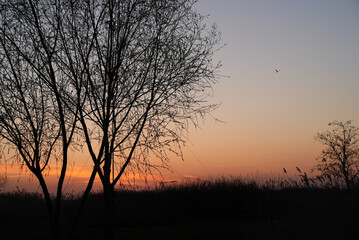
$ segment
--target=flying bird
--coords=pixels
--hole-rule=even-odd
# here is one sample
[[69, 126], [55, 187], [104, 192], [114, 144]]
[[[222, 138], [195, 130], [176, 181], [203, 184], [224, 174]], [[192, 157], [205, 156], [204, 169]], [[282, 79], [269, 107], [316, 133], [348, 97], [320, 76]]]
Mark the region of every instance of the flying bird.
[[275, 71], [277, 74], [280, 70], [275, 69]]

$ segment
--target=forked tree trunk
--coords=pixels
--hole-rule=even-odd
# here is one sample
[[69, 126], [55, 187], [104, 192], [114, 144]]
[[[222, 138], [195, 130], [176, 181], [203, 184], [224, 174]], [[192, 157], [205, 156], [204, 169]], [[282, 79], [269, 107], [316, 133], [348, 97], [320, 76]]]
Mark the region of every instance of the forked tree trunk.
[[50, 194], [48, 190], [44, 179], [42, 175], [36, 174], [34, 175], [36, 175], [38, 179], [43, 192], [46, 206], [49, 220], [50, 225], [53, 237], [53, 239], [58, 240], [62, 239], [61, 238], [61, 230], [59, 224], [58, 216], [55, 214], [54, 213], [53, 206]]

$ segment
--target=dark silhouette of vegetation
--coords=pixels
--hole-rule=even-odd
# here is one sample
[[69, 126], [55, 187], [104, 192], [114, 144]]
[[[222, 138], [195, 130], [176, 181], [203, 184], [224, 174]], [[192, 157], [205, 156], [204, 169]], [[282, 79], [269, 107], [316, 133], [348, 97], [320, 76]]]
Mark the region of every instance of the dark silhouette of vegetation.
[[[56, 81], [54, 67], [51, 60], [50, 46], [43, 41], [43, 31], [37, 17], [39, 13], [37, 8], [32, 1], [26, 2], [12, 1], [2, 1], [0, 7], [1, 14], [0, 37], [0, 67], [1, 71], [0, 92], [0, 134], [2, 144], [7, 144], [14, 154], [16, 162], [27, 167], [39, 181], [46, 203], [49, 220], [55, 236], [60, 236], [59, 222], [60, 214], [60, 206], [62, 195], [62, 190], [67, 164], [67, 149], [72, 137], [67, 136], [69, 128], [67, 120], [73, 126], [74, 119], [66, 119], [63, 107], [63, 103], [58, 94], [59, 85]], [[59, 138], [63, 145], [61, 167], [61, 174], [58, 180], [57, 200], [54, 208], [44, 177], [45, 173], [49, 168], [51, 157], [56, 149]]]
[[[78, 130], [76, 126], [78, 119], [74, 112], [77, 112], [81, 105], [71, 106], [67, 104], [66, 96], [71, 90], [66, 77], [67, 73], [62, 70], [58, 60], [64, 49], [61, 44], [59, 32], [61, 19], [60, 8], [67, 1], [24, 1], [10, 0], [0, 2], [0, 68], [1, 72], [0, 83], [0, 131], [1, 143], [9, 147], [9, 156], [18, 164], [27, 168], [38, 180], [44, 196], [48, 215], [54, 238], [61, 239], [61, 209], [63, 185], [68, 164], [68, 153], [70, 146], [77, 145], [72, 141]], [[55, 195], [51, 197], [44, 176], [50, 171], [55, 162], [60, 170], [57, 185], [57, 190]]]
[[[224, 179], [206, 180], [159, 186], [154, 189], [136, 191], [123, 189], [115, 192], [121, 201], [117, 202], [115, 215], [116, 221], [114, 235], [118, 239], [266, 239], [353, 239], [357, 233], [359, 207], [357, 203], [359, 199], [359, 189], [355, 184], [352, 189], [352, 195], [348, 196], [345, 189], [313, 184], [309, 186], [302, 180], [288, 180], [285, 184], [282, 180], [270, 179], [261, 184], [250, 180], [234, 178]], [[27, 239], [45, 239], [48, 234], [44, 228], [46, 222], [35, 213], [44, 211], [43, 200], [38, 194], [15, 193], [4, 193], [0, 195], [0, 210], [2, 214], [0, 228], [5, 239], [15, 239], [25, 235]], [[100, 228], [106, 223], [101, 220], [104, 214], [100, 207], [103, 203], [101, 193], [91, 194], [85, 207], [85, 211], [79, 222], [79, 230], [74, 239], [104, 239]], [[72, 211], [80, 199], [75, 196], [69, 196], [64, 200], [65, 217], [72, 216]], [[20, 223], [24, 228], [18, 229]]]
[[[190, 123], [195, 124], [216, 106], [206, 102], [206, 97], [211, 94], [216, 72], [221, 64], [212, 64], [212, 57], [220, 41], [220, 35], [215, 26], [208, 27], [203, 23], [204, 17], [194, 10], [195, 0], [124, 0], [71, 1], [67, 0], [11, 0], [0, 2], [0, 141], [8, 146], [16, 162], [30, 170], [39, 181], [47, 208], [48, 215], [54, 238], [62, 239], [61, 218], [62, 192], [68, 164], [68, 153], [71, 147], [76, 149], [78, 142], [84, 142], [93, 162], [93, 169], [72, 226], [75, 226], [97, 173], [103, 186], [106, 235], [111, 240], [114, 217], [115, 186], [127, 174], [135, 171], [144, 176], [152, 175], [152, 171], [160, 172], [161, 168], [169, 168], [170, 156], [182, 157], [181, 146], [185, 141], [185, 135]], [[54, 202], [50, 195], [44, 175], [55, 161], [61, 166]], [[154, 163], [149, 159], [158, 159]]]
[[[105, 233], [108, 239], [112, 239], [112, 226], [114, 222], [114, 188], [126, 174], [136, 172], [144, 176], [152, 175], [153, 171], [169, 168], [170, 156], [182, 157], [181, 145], [185, 142], [184, 136], [191, 121], [197, 125], [197, 120], [213, 109], [215, 105], [208, 104], [205, 99], [212, 92], [212, 86], [215, 82], [215, 72], [221, 65], [212, 65], [212, 58], [221, 36], [215, 27], [207, 28], [203, 22], [204, 17], [194, 10], [195, 1], [189, 0], [129, 1], [99, 0], [97, 1], [75, 2], [64, 7], [68, 14], [60, 24], [59, 37], [64, 50], [59, 62], [61, 70], [66, 72], [72, 90], [65, 96], [70, 109], [76, 109], [76, 115], [80, 123], [80, 127], [97, 174], [102, 184], [105, 204]], [[156, 159], [155, 163], [149, 159]]]
[[334, 121], [328, 124], [334, 128], [330, 131], [327, 131], [323, 133], [317, 133], [316, 139], [324, 145], [326, 146], [321, 155], [317, 160], [319, 162], [314, 169], [320, 172], [320, 176], [324, 179], [337, 179], [340, 181], [344, 182], [346, 188], [349, 193], [353, 186], [353, 185], [357, 183], [359, 171], [359, 148], [358, 144], [359, 138], [359, 129], [353, 125], [351, 121], [344, 122]]

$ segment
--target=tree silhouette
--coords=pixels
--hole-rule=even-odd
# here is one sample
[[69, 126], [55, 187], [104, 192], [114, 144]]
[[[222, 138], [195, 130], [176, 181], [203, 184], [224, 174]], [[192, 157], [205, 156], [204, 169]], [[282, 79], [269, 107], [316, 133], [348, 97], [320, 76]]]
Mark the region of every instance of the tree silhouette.
[[[58, 183], [57, 204], [61, 202], [61, 191], [67, 164], [67, 152], [74, 135], [83, 138], [93, 162], [93, 171], [84, 195], [83, 203], [91, 188], [96, 173], [100, 178], [104, 194], [106, 238], [113, 238], [115, 185], [127, 174], [135, 171], [145, 176], [169, 167], [170, 154], [182, 157], [181, 147], [185, 142], [189, 124], [195, 124], [217, 105], [207, 103], [220, 63], [213, 64], [212, 58], [220, 41], [220, 35], [215, 26], [207, 27], [204, 23], [204, 17], [194, 10], [195, 0], [94, 0], [72, 1], [68, 0], [14, 1], [1, 3], [1, 69], [5, 74], [2, 79], [1, 106], [2, 134], [4, 139], [16, 146], [27, 167], [40, 179], [44, 170], [48, 165], [53, 148], [58, 146], [62, 151], [62, 172]], [[156, 164], [152, 159], [159, 159]]]
[[318, 133], [315, 140], [317, 140], [326, 146], [321, 155], [317, 160], [319, 162], [315, 168], [317, 170], [321, 172], [321, 176], [325, 178], [335, 178], [344, 181], [347, 191], [350, 191], [354, 183], [358, 181], [359, 167], [359, 148], [357, 144], [359, 140], [359, 130], [357, 127], [353, 126], [351, 121], [344, 122], [334, 121], [328, 124], [333, 127], [332, 131], [327, 131], [323, 133]]
[[[77, 131], [76, 124], [78, 120], [76, 115], [77, 109], [71, 109], [66, 100], [67, 95], [72, 91], [68, 82], [67, 73], [61, 70], [59, 60], [63, 50], [59, 39], [61, 1], [24, 1], [0, 1], [0, 135], [3, 144], [8, 144], [9, 148], [15, 151], [16, 161], [21, 165], [25, 165], [35, 176], [38, 180], [44, 196], [50, 221], [55, 238], [61, 239], [60, 214], [63, 186], [68, 163], [68, 150]], [[60, 170], [54, 204], [52, 201], [44, 175], [51, 170], [52, 161], [57, 161]], [[78, 103], [75, 108], [82, 106]]]
[[[220, 42], [219, 34], [215, 27], [207, 29], [203, 22], [204, 17], [197, 13], [193, 8], [194, 1], [183, 0], [169, 1], [96, 1], [85, 4], [79, 3], [69, 7], [71, 21], [67, 21], [66, 29], [72, 29], [62, 36], [67, 60], [62, 68], [74, 74], [70, 76], [77, 95], [71, 102], [75, 106], [84, 92], [87, 96], [83, 107], [79, 108], [78, 116], [88, 149], [103, 186], [104, 192], [107, 234], [108, 239], [112, 238], [112, 227], [114, 223], [114, 187], [127, 172], [137, 171], [144, 175], [151, 174], [153, 169], [167, 168], [169, 160], [168, 153], [171, 152], [181, 156], [181, 145], [184, 141], [182, 134], [187, 130], [188, 124], [203, 116], [216, 106], [206, 103], [206, 98], [211, 92], [212, 85], [215, 81], [215, 72], [220, 65], [212, 65], [212, 58], [216, 45]], [[71, 63], [79, 63], [83, 68], [83, 74], [79, 76], [78, 71], [71, 71]], [[160, 159], [161, 163], [157, 165], [151, 164], [150, 157]]]

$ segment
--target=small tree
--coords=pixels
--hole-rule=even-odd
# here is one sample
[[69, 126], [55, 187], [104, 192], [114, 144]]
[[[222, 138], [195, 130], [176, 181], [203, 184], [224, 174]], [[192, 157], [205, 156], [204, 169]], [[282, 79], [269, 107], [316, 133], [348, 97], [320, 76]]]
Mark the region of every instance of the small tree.
[[359, 167], [359, 148], [357, 144], [359, 140], [359, 130], [357, 127], [353, 126], [351, 121], [344, 122], [334, 121], [328, 124], [334, 128], [330, 131], [327, 131], [323, 133], [318, 133], [315, 139], [317, 140], [326, 146], [321, 155], [317, 160], [319, 162], [314, 169], [320, 172], [322, 177], [331, 179], [334, 178], [344, 182], [347, 190], [349, 192], [354, 183], [358, 181]]

